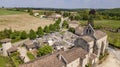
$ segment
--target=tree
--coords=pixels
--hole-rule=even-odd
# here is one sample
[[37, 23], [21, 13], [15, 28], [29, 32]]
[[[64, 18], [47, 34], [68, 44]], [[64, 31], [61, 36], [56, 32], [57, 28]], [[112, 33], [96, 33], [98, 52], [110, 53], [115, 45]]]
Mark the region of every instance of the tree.
[[59, 18], [56, 22], [56, 24], [60, 24], [61, 22], [61, 18]]
[[10, 36], [11, 39], [15, 39], [20, 37], [20, 33], [22, 32], [14, 30], [15, 31], [11, 33]]
[[65, 12], [64, 11], [63, 16], [66, 17], [70, 16], [70, 12]]
[[60, 25], [56, 23], [54, 23], [55, 29], [55, 31], [59, 31], [60, 27]]
[[44, 46], [38, 49], [38, 54], [37, 52], [38, 56], [43, 56], [47, 54], [52, 53], [53, 50], [51, 46], [47, 45]]
[[20, 38], [22, 39], [26, 39], [27, 38], [27, 34], [24, 30], [23, 32], [22, 30]]
[[12, 30], [10, 29], [4, 29], [4, 33], [5, 37], [10, 38], [11, 33], [12, 35]]
[[29, 8], [28, 11], [29, 14], [32, 15], [33, 15], [32, 9]]
[[50, 31], [48, 26], [45, 26], [44, 28], [44, 32], [47, 33], [51, 32]]
[[63, 28], [68, 28], [68, 26], [69, 26], [67, 21], [64, 21], [62, 25]]
[[10, 34], [10, 38], [13, 39], [17, 38], [16, 37], [16, 35], [17, 34], [14, 33]]
[[39, 27], [36, 33], [38, 33], [36, 34], [40, 37], [44, 35], [44, 31], [43, 31], [42, 27]]
[[75, 29], [73, 28], [69, 28], [68, 32], [69, 31], [73, 33], [75, 33]]
[[70, 20], [74, 20], [74, 16], [72, 15], [68, 18], [70, 18]]
[[56, 30], [54, 25], [52, 24], [50, 24], [49, 27], [50, 31], [52, 32]]
[[30, 40], [31, 39], [35, 39], [37, 37], [35, 32], [33, 32], [35, 31], [31, 29], [29, 35]]

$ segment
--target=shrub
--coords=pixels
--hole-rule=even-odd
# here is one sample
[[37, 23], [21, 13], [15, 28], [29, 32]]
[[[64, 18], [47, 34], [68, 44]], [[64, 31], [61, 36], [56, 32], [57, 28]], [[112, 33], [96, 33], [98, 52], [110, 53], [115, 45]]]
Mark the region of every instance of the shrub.
[[35, 59], [34, 55], [32, 54], [30, 53], [32, 52], [27, 52], [27, 55], [31, 61], [32, 60]]
[[51, 46], [47, 45], [44, 46], [40, 48], [39, 47], [38, 56], [42, 56], [47, 54], [52, 53], [53, 50]]

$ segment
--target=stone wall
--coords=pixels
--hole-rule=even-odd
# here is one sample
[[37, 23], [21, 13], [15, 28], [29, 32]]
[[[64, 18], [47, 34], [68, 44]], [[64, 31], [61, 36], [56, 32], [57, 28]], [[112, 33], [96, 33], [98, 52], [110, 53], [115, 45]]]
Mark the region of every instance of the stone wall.
[[68, 64], [67, 63], [67, 67], [78, 67], [80, 64], [80, 59], [79, 58], [77, 59], [72, 62]]
[[99, 57], [101, 53], [104, 54], [105, 50], [106, 49], [108, 45], [107, 40], [107, 36], [103, 37], [100, 39], [96, 41], [96, 44], [98, 48], [98, 52], [97, 57]]
[[12, 47], [11, 42], [6, 42], [8, 43], [4, 43], [2, 44], [3, 52], [3, 56], [8, 56], [7, 50]]

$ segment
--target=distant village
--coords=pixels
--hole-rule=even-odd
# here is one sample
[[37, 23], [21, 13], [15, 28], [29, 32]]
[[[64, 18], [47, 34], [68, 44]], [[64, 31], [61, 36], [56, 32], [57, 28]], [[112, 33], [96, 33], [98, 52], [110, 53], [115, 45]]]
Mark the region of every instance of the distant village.
[[[38, 16], [41, 18], [47, 18], [55, 20], [61, 19], [61, 21], [59, 24], [60, 30], [58, 31], [48, 33], [43, 35], [43, 36], [35, 38], [36, 39], [26, 39], [18, 44], [16, 45], [12, 45], [11, 41], [12, 40], [7, 38], [0, 41], [2, 43], [2, 47], [0, 49], [0, 54], [4, 56], [9, 56], [10, 58], [14, 58], [18, 55], [19, 59], [17, 62], [20, 62], [20, 64], [15, 64], [19, 67], [96, 67], [98, 64], [101, 56], [104, 56], [105, 52], [106, 53], [108, 45], [107, 34], [104, 32], [103, 31], [94, 29], [94, 25], [91, 20], [92, 19], [88, 20], [88, 24], [85, 25], [87, 26], [81, 26], [79, 22], [79, 21], [74, 20], [70, 20], [69, 18], [61, 16], [63, 15], [61, 14], [53, 14], [49, 16], [43, 15], [38, 15], [40, 14], [36, 11], [33, 11], [33, 14], [36, 18]], [[68, 22], [68, 28], [71, 28], [71, 30], [71, 31], [66, 28], [63, 28], [63, 22], [66, 21]], [[94, 13], [93, 9], [91, 13], [90, 11], [90, 14], [94, 14]], [[41, 51], [45, 51], [47, 53], [45, 53]], [[72, 29], [73, 29], [75, 30], [72, 31]], [[75, 14], [74, 12], [73, 14]], [[17, 61], [13, 61], [15, 62]]]

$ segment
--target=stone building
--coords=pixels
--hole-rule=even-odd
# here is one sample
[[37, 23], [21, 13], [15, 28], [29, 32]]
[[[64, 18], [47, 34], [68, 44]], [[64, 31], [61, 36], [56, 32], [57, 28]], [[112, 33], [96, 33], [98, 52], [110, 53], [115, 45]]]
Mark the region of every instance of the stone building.
[[[97, 61], [99, 59], [100, 55], [104, 54], [106, 47], [107, 49], [108, 43], [107, 38], [107, 34], [99, 30], [94, 30], [92, 26], [90, 24], [86, 27], [85, 28], [83, 31], [83, 35], [80, 34], [79, 38], [77, 39], [75, 43], [76, 45], [77, 46], [78, 46], [88, 51], [89, 53], [89, 55], [93, 53], [94, 54], [97, 56]], [[77, 32], [76, 34], [78, 34]], [[81, 32], [81, 29], [80, 30]]]
[[[59, 49], [59, 51], [56, 52], [39, 58], [33, 61], [20, 65], [19, 67], [86, 67], [86, 66], [89, 62], [92, 66], [90, 67], [94, 67], [99, 60], [100, 55], [104, 55], [104, 53], [108, 45], [107, 36], [107, 34], [99, 30], [94, 30], [94, 29], [89, 23], [85, 28], [79, 27], [78, 26], [74, 29], [78, 31], [74, 33], [76, 34], [71, 33], [67, 31], [61, 34], [57, 33], [55, 34], [54, 32], [51, 36], [50, 34], [50, 38], [55, 38], [56, 42], [51, 46], [54, 46], [54, 48]], [[61, 42], [65, 42], [67, 46], [68, 45], [73, 47], [74, 48], [70, 48], [64, 51], [65, 50], [60, 50], [60, 49], [64, 47], [67, 47]], [[48, 36], [47, 39], [49, 38]]]
[[87, 57], [88, 59], [88, 55], [87, 51], [83, 50], [85, 49], [79, 48], [73, 48], [67, 51], [62, 51], [62, 50], [56, 53], [55, 53], [41, 57], [35, 60], [24, 64], [19, 66], [20, 67], [85, 67], [85, 66], [88, 62]]
[[62, 16], [62, 15], [54, 13], [55, 14], [53, 14], [47, 17], [55, 20], [63, 17]]
[[31, 40], [29, 40], [23, 43], [23, 44], [26, 48], [26, 49], [30, 51], [34, 49], [38, 49], [40, 47], [38, 43]]
[[7, 50], [12, 47], [11, 43], [11, 39], [6, 39], [8, 38], [4, 39], [0, 41], [2, 44], [3, 56], [8, 56]]

